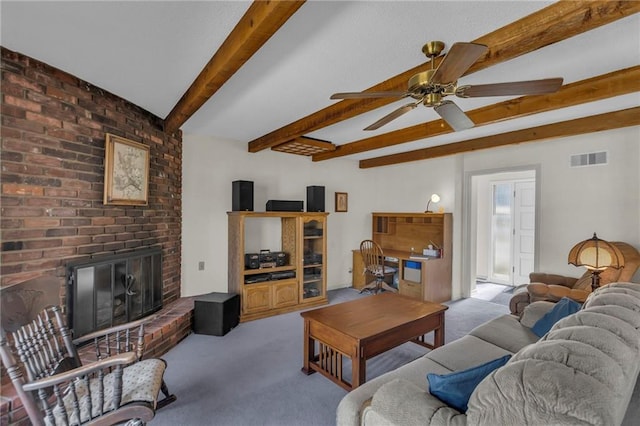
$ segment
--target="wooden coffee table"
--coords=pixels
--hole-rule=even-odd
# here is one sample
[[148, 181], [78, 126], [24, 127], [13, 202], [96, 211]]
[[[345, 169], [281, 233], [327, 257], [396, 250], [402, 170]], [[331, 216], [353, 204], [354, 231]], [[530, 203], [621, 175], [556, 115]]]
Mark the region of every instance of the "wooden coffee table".
[[[393, 293], [383, 293], [300, 313], [304, 320], [304, 364], [301, 371], [311, 374], [317, 371], [348, 391], [356, 388], [366, 381], [366, 360], [406, 342], [411, 341], [433, 349], [444, 344], [445, 311], [448, 307], [437, 303], [425, 302]], [[351, 359], [352, 367], [350, 383], [343, 375], [343, 356]], [[424, 341], [424, 334], [434, 331], [433, 345]], [[316, 341], [318, 345], [318, 354], [316, 355]]]

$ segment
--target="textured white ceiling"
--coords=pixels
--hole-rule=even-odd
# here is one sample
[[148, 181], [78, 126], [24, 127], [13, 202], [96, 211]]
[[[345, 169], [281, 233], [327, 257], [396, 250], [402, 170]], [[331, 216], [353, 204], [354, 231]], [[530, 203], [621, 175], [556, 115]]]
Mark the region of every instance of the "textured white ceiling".
[[[457, 41], [470, 41], [553, 3], [529, 1], [308, 1], [182, 128], [184, 132], [214, 136], [243, 144], [333, 103], [328, 97], [334, 92], [362, 90], [426, 61], [420, 47], [429, 40], [442, 40], [448, 46]], [[3, 0], [0, 4], [2, 45], [62, 69], [128, 100], [164, 119], [251, 4], [245, 1], [168, 1], [16, 2]], [[564, 76], [564, 84], [640, 64], [640, 15], [635, 15], [611, 24], [462, 78], [463, 84], [486, 83]], [[361, 159], [583, 116], [640, 104], [640, 95], [636, 93], [624, 97], [510, 121], [348, 157]], [[438, 118], [431, 109], [420, 107], [374, 132], [362, 132], [363, 128], [404, 103], [406, 99], [315, 132], [308, 135], [341, 144]], [[504, 98], [454, 99], [464, 111], [504, 100]]]

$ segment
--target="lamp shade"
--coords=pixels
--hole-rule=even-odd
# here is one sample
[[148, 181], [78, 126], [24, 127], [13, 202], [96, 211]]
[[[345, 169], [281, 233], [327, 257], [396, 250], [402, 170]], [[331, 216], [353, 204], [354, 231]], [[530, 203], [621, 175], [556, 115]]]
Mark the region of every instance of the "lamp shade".
[[618, 269], [624, 266], [624, 258], [620, 250], [615, 246], [604, 240], [599, 239], [595, 232], [592, 238], [581, 242], [575, 245], [571, 250], [568, 256], [568, 263], [577, 266], [583, 266], [592, 271], [602, 271], [610, 267]]

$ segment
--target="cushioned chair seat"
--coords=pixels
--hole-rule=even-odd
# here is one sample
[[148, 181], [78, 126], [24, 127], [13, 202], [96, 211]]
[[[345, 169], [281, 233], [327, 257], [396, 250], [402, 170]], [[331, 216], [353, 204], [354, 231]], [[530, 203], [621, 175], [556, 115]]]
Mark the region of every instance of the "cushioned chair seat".
[[[166, 364], [162, 359], [148, 359], [130, 365], [123, 369], [122, 397], [121, 401], [122, 405], [135, 401], [144, 401], [155, 404], [161, 387]], [[89, 404], [88, 391], [84, 382], [80, 381], [75, 387], [80, 409], [81, 423], [75, 414], [68, 420], [68, 424], [80, 424], [89, 420]], [[105, 396], [104, 400], [103, 413], [117, 408], [114, 402], [114, 373], [109, 373], [104, 378], [104, 386], [103, 391]], [[90, 381], [91, 404], [92, 418], [100, 415], [99, 399], [100, 385], [98, 380], [94, 379]], [[73, 413], [74, 396], [70, 391], [63, 399], [66, 413]], [[56, 424], [65, 425], [65, 413], [57, 406], [54, 412]]]

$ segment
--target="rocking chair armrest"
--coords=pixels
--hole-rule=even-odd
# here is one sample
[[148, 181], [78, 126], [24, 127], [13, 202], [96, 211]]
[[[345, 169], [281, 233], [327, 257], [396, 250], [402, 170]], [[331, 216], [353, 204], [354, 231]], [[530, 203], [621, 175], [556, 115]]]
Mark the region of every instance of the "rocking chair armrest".
[[126, 352], [106, 358], [96, 362], [78, 367], [73, 369], [31, 382], [25, 383], [22, 390], [29, 391], [34, 391], [52, 386], [66, 381], [70, 381], [84, 376], [105, 368], [113, 367], [119, 365], [125, 366], [136, 361], [136, 356], [135, 352]]
[[107, 334], [111, 334], [130, 329], [133, 329], [142, 325], [147, 322], [152, 320], [156, 318], [156, 315], [147, 317], [134, 321], [93, 332], [73, 340], [73, 344], [77, 346], [82, 344], [82, 343], [106, 336]]

